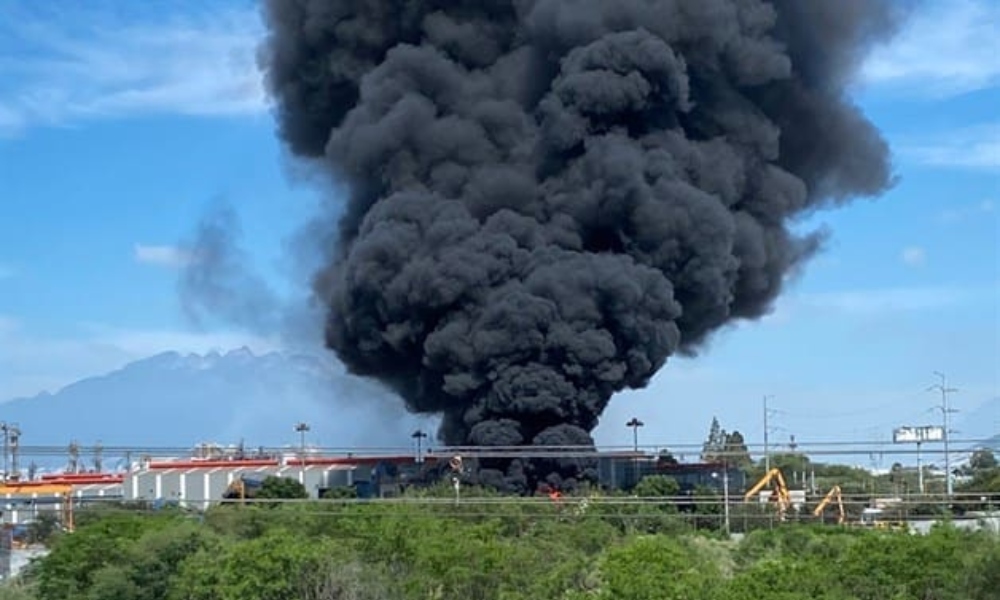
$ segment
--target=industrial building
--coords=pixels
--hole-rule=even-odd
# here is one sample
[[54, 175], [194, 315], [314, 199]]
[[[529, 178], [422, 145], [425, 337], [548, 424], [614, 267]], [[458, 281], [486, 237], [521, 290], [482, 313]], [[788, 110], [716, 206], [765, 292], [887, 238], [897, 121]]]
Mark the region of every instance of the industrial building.
[[272, 459], [182, 459], [143, 462], [127, 475], [124, 487], [124, 499], [131, 500], [170, 503], [189, 508], [204, 509], [222, 499], [230, 485], [241, 478], [261, 480], [269, 476], [290, 478], [302, 483], [312, 498], [319, 498], [326, 489], [353, 485], [356, 466], [349, 464], [325, 464], [315, 459]]
[[71, 524], [71, 512], [74, 507], [85, 506], [90, 503], [122, 498], [125, 476], [121, 474], [95, 473], [66, 473], [42, 475], [39, 479], [31, 481], [8, 481], [0, 486], [0, 506], [2, 506], [2, 520], [5, 525], [17, 525], [33, 521], [41, 514], [47, 512], [56, 514], [62, 522]]
[[[0, 500], [3, 504], [3, 523], [17, 525], [32, 521], [45, 511], [55, 512], [65, 521], [68, 511], [95, 502], [118, 500], [166, 504], [201, 510], [221, 501], [234, 483], [243, 480], [262, 480], [270, 476], [290, 478], [302, 483], [311, 498], [319, 499], [329, 490], [351, 487], [359, 498], [384, 498], [399, 495], [407, 486], [425, 484], [438, 478], [441, 465], [447, 457], [433, 455], [329, 456], [314, 455], [301, 458], [302, 454], [245, 457], [241, 455], [198, 452], [194, 456], [179, 458], [145, 458], [130, 465], [125, 473], [68, 473], [43, 475], [35, 481], [9, 482], [0, 488]], [[635, 452], [598, 453], [595, 458], [600, 485], [606, 489], [631, 490], [644, 476], [660, 474], [676, 479], [682, 492], [687, 493], [697, 488], [706, 488], [722, 492], [726, 485], [735, 490], [745, 488], [745, 476], [742, 470], [717, 464], [666, 463], [654, 456]]]

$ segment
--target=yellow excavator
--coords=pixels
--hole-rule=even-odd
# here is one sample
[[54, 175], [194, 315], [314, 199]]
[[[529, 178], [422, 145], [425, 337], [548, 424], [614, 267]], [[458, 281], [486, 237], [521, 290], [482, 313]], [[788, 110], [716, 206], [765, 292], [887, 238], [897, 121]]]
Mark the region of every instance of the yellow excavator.
[[831, 503], [835, 503], [838, 511], [837, 516], [838, 516], [837, 523], [842, 526], [845, 522], [846, 518], [841, 489], [839, 485], [834, 485], [828, 492], [822, 500], [813, 511], [814, 517], [822, 517], [824, 511]]
[[783, 521], [787, 511], [791, 505], [791, 496], [782, 473], [778, 468], [772, 468], [752, 487], [748, 490], [744, 496], [744, 500], [748, 501], [768, 485], [772, 485], [772, 493], [769, 500], [776, 503], [779, 519]]

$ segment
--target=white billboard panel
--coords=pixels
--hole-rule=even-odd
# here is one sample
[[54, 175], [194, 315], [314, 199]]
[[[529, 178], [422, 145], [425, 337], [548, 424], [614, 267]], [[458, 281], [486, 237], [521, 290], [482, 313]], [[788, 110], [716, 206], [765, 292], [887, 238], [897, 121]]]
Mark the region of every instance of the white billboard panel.
[[943, 441], [944, 437], [944, 429], [940, 426], [919, 426], [917, 427], [900, 427], [895, 429], [893, 433], [893, 441], [896, 443], [917, 443]]

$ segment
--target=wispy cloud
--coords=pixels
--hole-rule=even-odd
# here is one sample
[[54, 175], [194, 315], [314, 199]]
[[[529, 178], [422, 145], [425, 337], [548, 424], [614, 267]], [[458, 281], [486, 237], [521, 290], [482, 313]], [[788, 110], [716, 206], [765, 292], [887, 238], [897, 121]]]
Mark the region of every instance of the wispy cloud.
[[926, 251], [921, 246], [908, 246], [901, 251], [900, 257], [904, 264], [913, 267], [922, 266], [926, 260]]
[[941, 212], [939, 216], [941, 221], [948, 223], [957, 223], [993, 214], [997, 205], [992, 199], [986, 199], [981, 201], [972, 203], [967, 203], [951, 207]]
[[108, 372], [133, 361], [166, 351], [205, 353], [213, 350], [224, 351], [245, 346], [259, 353], [277, 349], [282, 345], [275, 340], [229, 331], [202, 332], [186, 330], [154, 329], [124, 329], [102, 324], [84, 324], [80, 330], [54, 337], [40, 334], [11, 316], [0, 315], [0, 401], [16, 397], [35, 394], [44, 390], [53, 391], [82, 378]]
[[902, 137], [897, 140], [897, 152], [901, 157], [924, 165], [938, 167], [978, 169], [991, 171], [1000, 169], [1000, 121], [995, 123], [985, 124], [919, 137]]
[[1000, 83], [1000, 62], [998, 58], [997, 24], [1000, 20], [1000, 4], [993, 0], [936, 0], [925, 3], [913, 14], [893, 41], [886, 46], [876, 49], [863, 66], [862, 76], [865, 83], [896, 87], [905, 92], [934, 97], [945, 97], [991, 87]]
[[[9, 133], [37, 124], [65, 125], [84, 119], [149, 114], [176, 114], [210, 116], [254, 114], [266, 109], [266, 101], [255, 57], [263, 29], [255, 10], [223, 10], [208, 4], [190, 9], [187, 14], [160, 14], [148, 9], [138, 9], [126, 19], [120, 15], [128, 9], [112, 12], [90, 7], [74, 9], [64, 4], [46, 9], [44, 3], [30, 8], [17, 4], [0, 9], [0, 41], [0, 93], [0, 131]], [[159, 5], [178, 10], [180, 5]]]
[[167, 245], [154, 245], [134, 244], [133, 253], [134, 258], [137, 262], [147, 264], [172, 268], [180, 268], [185, 266], [190, 263], [192, 258], [190, 253], [184, 249], [177, 246]]
[[18, 326], [18, 321], [12, 317], [0, 314], [0, 335], [8, 334], [14, 331]]
[[813, 308], [857, 315], [870, 315], [891, 312], [895, 313], [929, 311], [965, 305], [989, 297], [991, 292], [995, 298], [997, 290], [993, 288], [986, 290], [943, 286], [941, 287], [915, 287], [841, 291], [804, 294], [795, 298], [794, 302]]

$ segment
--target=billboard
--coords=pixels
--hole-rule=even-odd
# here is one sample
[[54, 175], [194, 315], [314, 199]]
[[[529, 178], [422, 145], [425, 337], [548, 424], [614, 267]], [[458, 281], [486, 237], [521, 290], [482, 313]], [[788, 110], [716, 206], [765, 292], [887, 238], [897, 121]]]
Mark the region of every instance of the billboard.
[[895, 429], [893, 433], [893, 439], [894, 443], [917, 443], [942, 441], [944, 438], [944, 429], [940, 426], [920, 426], [914, 427], [900, 427]]

